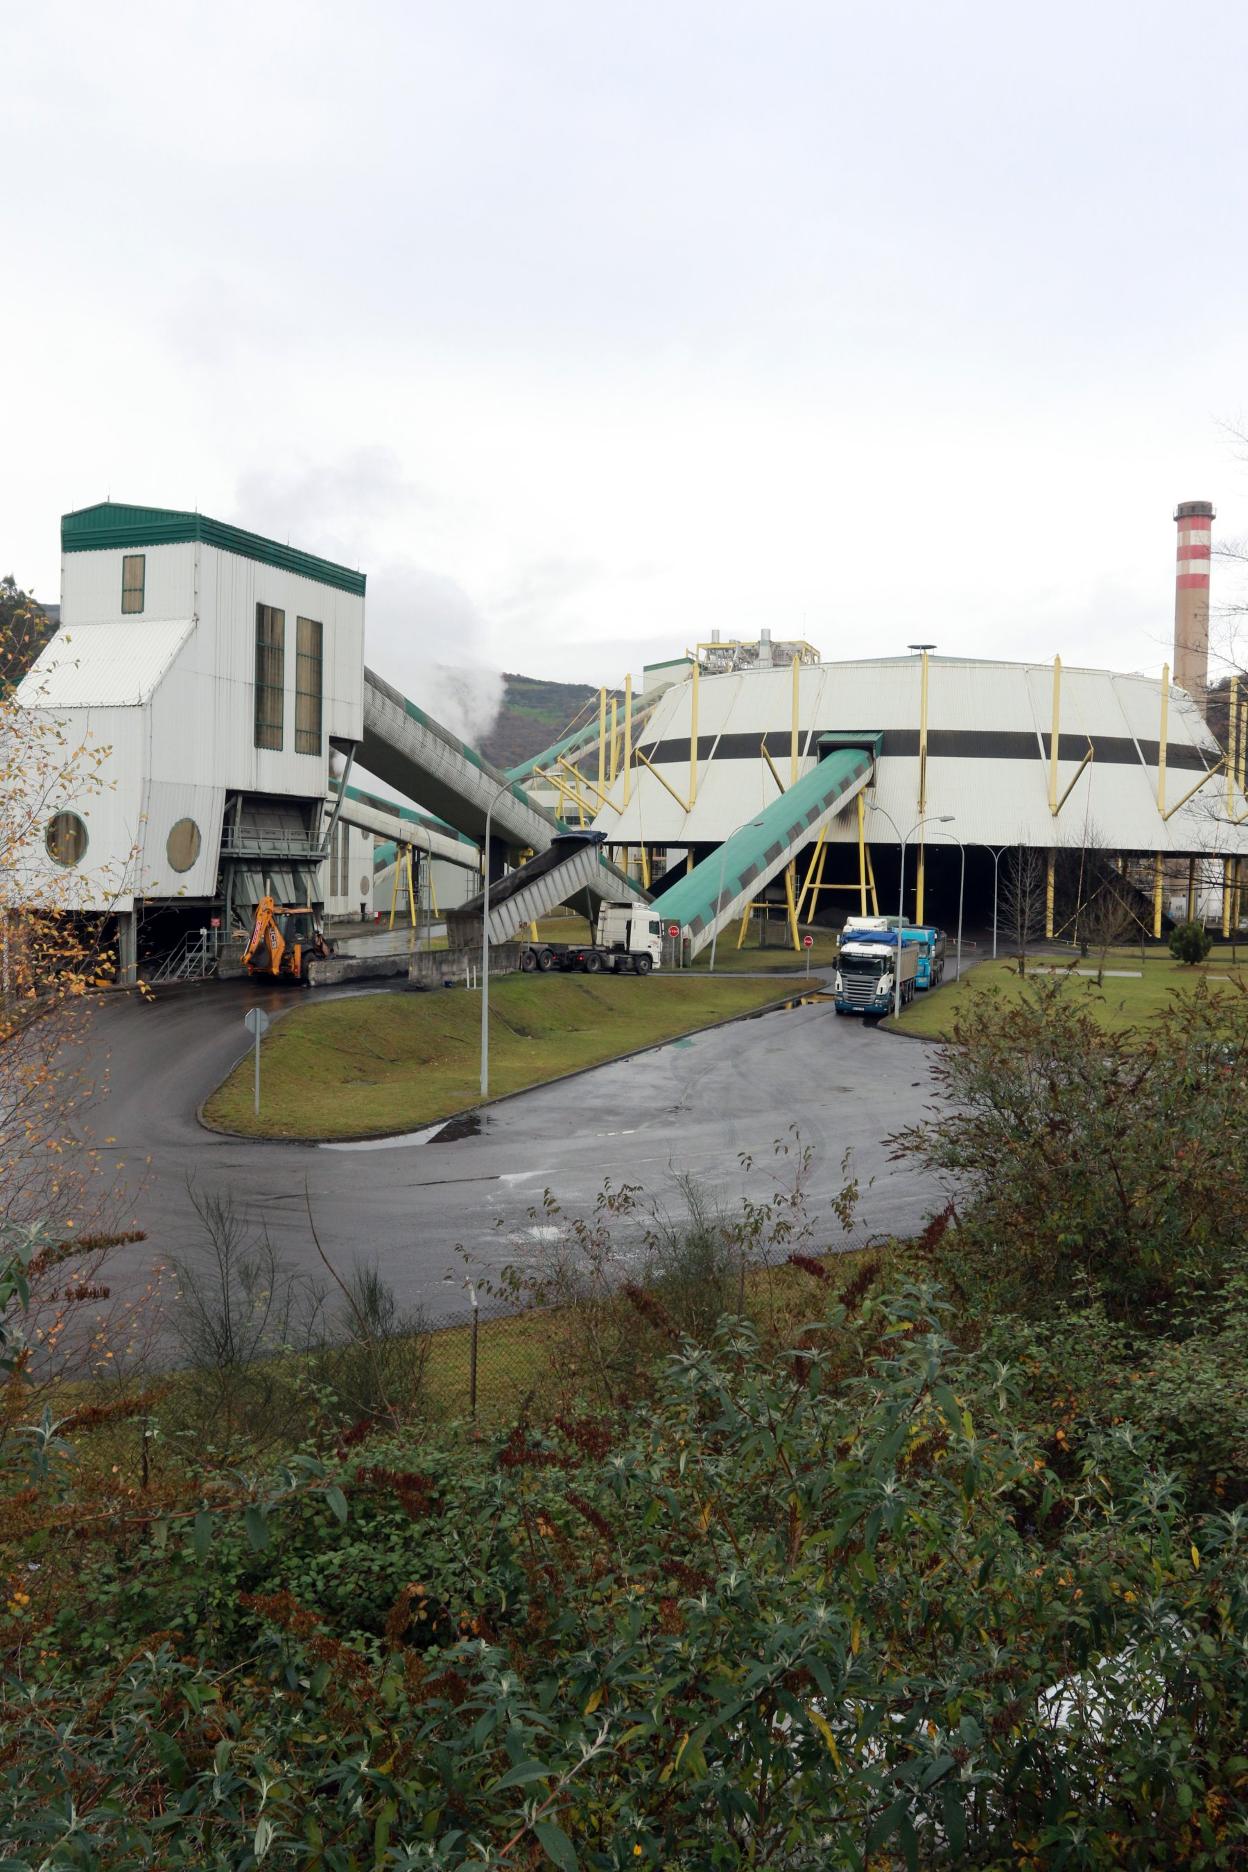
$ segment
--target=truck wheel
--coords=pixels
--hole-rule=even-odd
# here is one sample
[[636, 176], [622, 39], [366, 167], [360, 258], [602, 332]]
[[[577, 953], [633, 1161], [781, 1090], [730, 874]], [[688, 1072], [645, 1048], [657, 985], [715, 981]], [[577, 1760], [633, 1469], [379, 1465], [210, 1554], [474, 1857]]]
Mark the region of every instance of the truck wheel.
[[602, 958], [595, 952], [591, 951], [584, 957], [584, 968], [586, 973], [596, 973], [602, 970]]
[[544, 949], [536, 956], [536, 967], [543, 972], [549, 971], [552, 967], [555, 959], [550, 950]]
[[633, 966], [636, 973], [642, 976], [648, 975], [651, 971], [653, 964], [652, 957], [647, 954], [643, 954], [635, 957]]
[[523, 952], [522, 959], [522, 969], [527, 972], [533, 972], [537, 967], [537, 959], [534, 953], [531, 949], [527, 949]]

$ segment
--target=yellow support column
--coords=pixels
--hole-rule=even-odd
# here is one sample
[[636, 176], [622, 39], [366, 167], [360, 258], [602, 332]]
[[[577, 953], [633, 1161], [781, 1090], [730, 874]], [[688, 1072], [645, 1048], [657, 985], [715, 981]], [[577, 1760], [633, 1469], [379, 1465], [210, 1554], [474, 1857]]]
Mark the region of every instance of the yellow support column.
[[1163, 666], [1161, 688], [1161, 708], [1159, 746], [1157, 796], [1159, 812], [1164, 820], [1166, 813], [1166, 773], [1168, 730], [1169, 664]]
[[743, 948], [753, 909], [752, 901], [747, 901], [742, 917], [736, 945], [738, 950]]
[[600, 797], [604, 790], [606, 782], [607, 697], [605, 687], [599, 687], [598, 758], [595, 778]]
[[[928, 732], [929, 654], [925, 649], [921, 654], [918, 819], [922, 821], [927, 811], [926, 782]], [[916, 924], [923, 925], [925, 918], [925, 840], [924, 827], [920, 824], [918, 834], [916, 874]]]
[[610, 704], [609, 761], [609, 777], [608, 784], [610, 788], [614, 787], [618, 769], [618, 702], [616, 697], [612, 696]]
[[879, 898], [874, 875], [873, 862], [869, 846], [865, 846], [866, 867], [871, 899], [871, 914], [876, 916], [880, 914]]
[[623, 802], [626, 808], [631, 800], [632, 747], [632, 680], [630, 672], [625, 679], [624, 724], [624, 787]]
[[1230, 937], [1230, 858], [1223, 858], [1221, 934], [1224, 940]]
[[644, 842], [640, 846], [642, 877], [643, 887], [649, 892], [651, 885], [651, 870], [648, 849]]
[[1239, 735], [1238, 677], [1232, 675], [1230, 687], [1226, 773], [1226, 810], [1228, 818], [1235, 818], [1234, 788], [1238, 775]]
[[1162, 932], [1164, 873], [1164, 861], [1161, 853], [1155, 853], [1154, 858], [1153, 897], [1153, 936], [1155, 940], [1160, 939]]
[[691, 673], [690, 769], [688, 796], [689, 807], [691, 810], [697, 798], [699, 665], [695, 658]]
[[807, 872], [797, 899], [797, 912], [800, 919], [808, 895], [811, 896], [812, 911], [817, 909], [817, 899], [814, 894], [817, 888], [816, 877], [820, 874], [826, 836], [826, 827], [819, 832], [808, 866]]
[[1242, 902], [1242, 859], [1237, 856], [1232, 861], [1231, 927], [1232, 933], [1237, 932], [1240, 926]]
[[801, 942], [797, 919], [794, 886], [794, 878], [795, 864], [790, 864], [785, 871], [785, 885], [787, 917], [794, 951], [801, 954]]
[[862, 791], [856, 797], [857, 815], [857, 834], [859, 871], [860, 915], [867, 916], [867, 879], [865, 833], [865, 812]]
[[1186, 919], [1189, 923], [1195, 919], [1195, 867], [1196, 861], [1194, 857], [1190, 857], [1188, 863], [1187, 897], [1186, 904]]
[[1046, 877], [1045, 932], [1046, 939], [1052, 939], [1054, 932], [1055, 910], [1055, 872], [1056, 854], [1054, 850], [1049, 850], [1047, 860]]
[[1061, 656], [1055, 656], [1053, 670], [1053, 697], [1050, 760], [1049, 804], [1052, 816], [1057, 815], [1058, 754], [1060, 733]]

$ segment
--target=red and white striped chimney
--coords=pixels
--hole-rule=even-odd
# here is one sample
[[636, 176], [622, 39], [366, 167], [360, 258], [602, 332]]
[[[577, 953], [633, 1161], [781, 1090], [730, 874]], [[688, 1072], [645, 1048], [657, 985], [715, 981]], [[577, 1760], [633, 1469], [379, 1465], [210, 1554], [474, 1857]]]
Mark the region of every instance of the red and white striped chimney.
[[1174, 516], [1177, 526], [1174, 662], [1173, 680], [1192, 695], [1203, 712], [1206, 704], [1208, 680], [1211, 527], [1216, 510], [1209, 501], [1180, 502]]

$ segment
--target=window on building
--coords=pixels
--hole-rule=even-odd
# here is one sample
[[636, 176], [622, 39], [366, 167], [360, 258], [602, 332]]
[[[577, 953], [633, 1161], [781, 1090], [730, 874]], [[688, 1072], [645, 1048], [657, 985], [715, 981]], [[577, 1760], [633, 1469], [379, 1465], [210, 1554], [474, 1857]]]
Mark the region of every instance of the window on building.
[[322, 749], [322, 668], [323, 624], [319, 621], [299, 616], [297, 623], [296, 669], [295, 753], [320, 755]]
[[48, 853], [57, 864], [67, 868], [76, 866], [85, 854], [88, 843], [87, 826], [79, 815], [69, 810], [60, 810], [52, 816], [45, 830], [45, 843]]
[[254, 745], [258, 748], [279, 750], [283, 748], [284, 706], [284, 611], [259, 603], [256, 608], [255, 707]]
[[143, 612], [145, 595], [145, 555], [123, 555], [121, 610], [123, 614], [134, 614]]

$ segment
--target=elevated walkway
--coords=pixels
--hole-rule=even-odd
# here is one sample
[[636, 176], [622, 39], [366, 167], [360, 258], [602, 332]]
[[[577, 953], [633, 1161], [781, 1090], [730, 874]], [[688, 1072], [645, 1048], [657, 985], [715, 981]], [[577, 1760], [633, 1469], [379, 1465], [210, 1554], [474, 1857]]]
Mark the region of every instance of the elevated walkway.
[[[592, 832], [562, 832], [549, 847], [490, 887], [489, 922], [491, 944], [509, 941], [530, 924], [559, 907], [584, 899], [577, 907], [585, 908], [592, 923], [598, 902], [632, 900], [644, 905], [649, 897], [636, 882], [605, 859], [602, 852], [604, 834]], [[482, 893], [446, 915], [449, 942], [452, 948], [467, 946], [480, 938], [484, 905]]]
[[833, 746], [810, 772], [802, 776], [747, 825], [740, 827], [716, 851], [654, 899], [653, 908], [665, 925], [678, 925], [690, 960], [743, 911], [792, 860], [871, 781], [874, 758], [866, 746]]
[[486, 814], [495, 800], [490, 820], [491, 833], [511, 848], [542, 853], [565, 828], [558, 819], [533, 803], [521, 783], [510, 779], [373, 672], [364, 669], [363, 737], [358, 754], [359, 763], [370, 773], [428, 810], [460, 833], [479, 842], [484, 837]]

